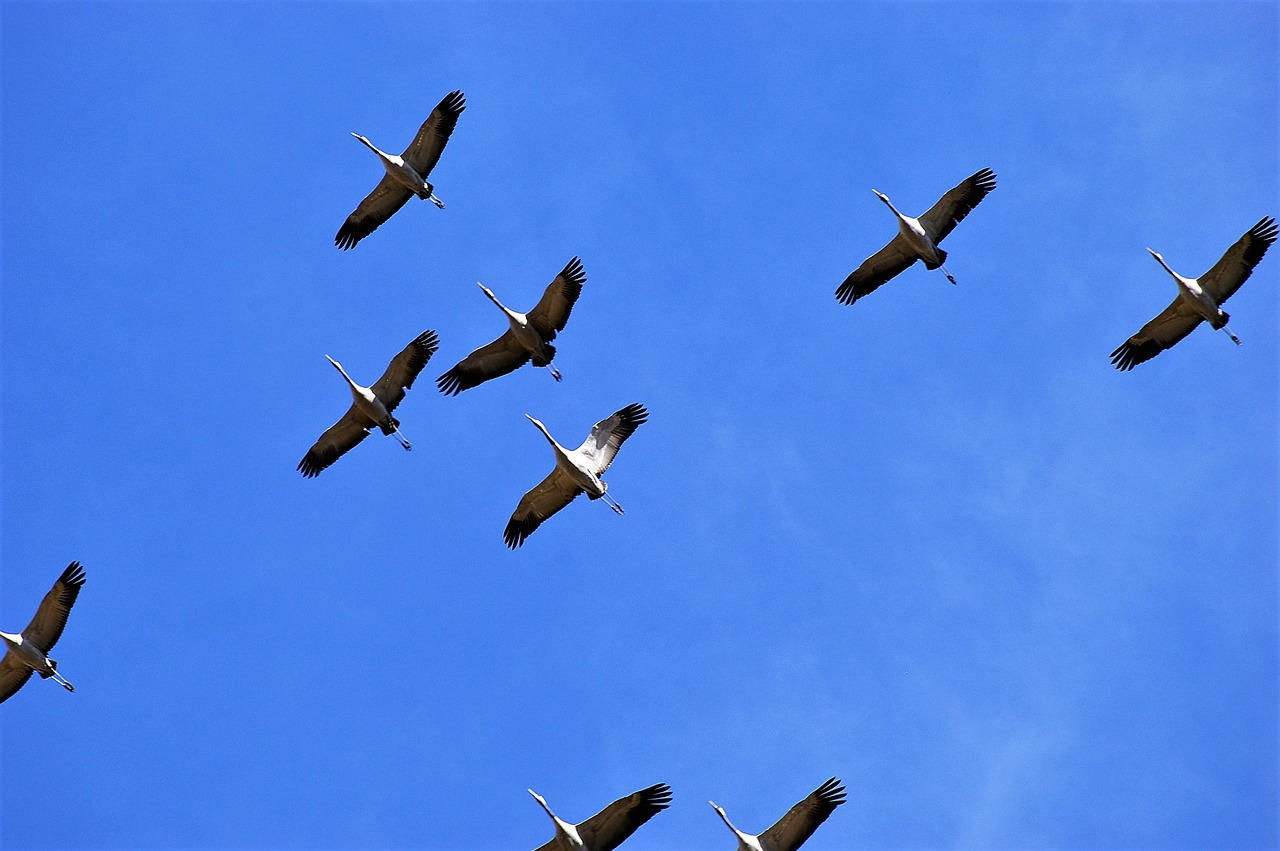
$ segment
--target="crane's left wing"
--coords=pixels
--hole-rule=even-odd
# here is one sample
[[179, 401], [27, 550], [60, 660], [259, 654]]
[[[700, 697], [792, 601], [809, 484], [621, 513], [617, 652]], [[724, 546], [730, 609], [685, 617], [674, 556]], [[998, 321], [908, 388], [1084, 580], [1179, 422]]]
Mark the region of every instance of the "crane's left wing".
[[489, 380], [512, 372], [530, 360], [531, 354], [518, 343], [512, 330], [507, 330], [498, 339], [477, 349], [437, 379], [438, 388], [446, 395], [455, 395]]
[[759, 836], [760, 844], [768, 851], [794, 851], [804, 843], [838, 806], [846, 801], [844, 786], [835, 778], [830, 778], [803, 800], [795, 805], [777, 822]]
[[836, 297], [842, 304], [851, 305], [858, 299], [867, 295], [912, 265], [919, 257], [909, 246], [904, 238], [899, 234], [894, 236], [886, 246], [866, 259], [859, 267], [849, 274], [845, 280], [836, 290]]
[[597, 475], [602, 475], [608, 469], [622, 444], [635, 430], [641, 424], [647, 420], [648, 413], [644, 406], [637, 403], [632, 403], [605, 419], [595, 424], [589, 436], [578, 449], [594, 461]]
[[465, 97], [458, 89], [443, 98], [420, 128], [416, 137], [402, 155], [403, 160], [425, 179], [437, 163], [456, 125], [458, 118], [465, 107]]
[[957, 224], [965, 218], [996, 186], [996, 175], [990, 168], [984, 168], [966, 179], [943, 195], [941, 199], [919, 218], [920, 223], [935, 244], [939, 242], [951, 232]]
[[586, 278], [580, 259], [575, 256], [548, 286], [539, 302], [528, 314], [528, 319], [547, 343], [555, 339], [556, 333], [564, 328], [574, 305], [580, 294]]
[[0, 703], [2, 703], [22, 688], [34, 672], [34, 669], [18, 660], [14, 652], [8, 651], [0, 662]]
[[348, 410], [337, 422], [324, 432], [299, 463], [296, 469], [300, 471], [304, 477], [309, 478], [317, 476], [340, 457], [364, 439], [377, 424], [360, 412], [354, 403]]
[[375, 189], [361, 201], [357, 208], [349, 215], [335, 236], [335, 245], [343, 250], [350, 249], [384, 223], [414, 195], [411, 191], [395, 180], [389, 174], [385, 174]]
[[1154, 357], [1164, 350], [1170, 348], [1185, 337], [1203, 320], [1180, 294], [1167, 308], [1111, 353], [1111, 362], [1119, 370], [1126, 371]]
[[654, 815], [670, 806], [672, 795], [668, 784], [659, 783], [631, 794], [612, 803], [600, 812], [577, 826], [579, 834], [587, 848], [593, 851], [609, 851], [616, 848]]
[[438, 339], [434, 330], [427, 330], [418, 336], [393, 358], [384, 374], [370, 388], [390, 413], [404, 399], [406, 389], [411, 388], [416, 378], [438, 348]]
[[1250, 276], [1254, 268], [1277, 238], [1280, 231], [1274, 218], [1265, 217], [1256, 224], [1229, 249], [1210, 270], [1198, 279], [1199, 285], [1220, 305], [1230, 298]]
[[544, 480], [524, 495], [504, 531], [504, 541], [509, 548], [516, 549], [548, 518], [567, 506], [583, 492], [558, 465]]
[[25, 640], [30, 640], [39, 648], [47, 653], [57, 643], [64, 629], [69, 613], [77, 598], [81, 588], [85, 582], [85, 574], [80, 563], [74, 560], [63, 572], [40, 604], [34, 617], [22, 634]]

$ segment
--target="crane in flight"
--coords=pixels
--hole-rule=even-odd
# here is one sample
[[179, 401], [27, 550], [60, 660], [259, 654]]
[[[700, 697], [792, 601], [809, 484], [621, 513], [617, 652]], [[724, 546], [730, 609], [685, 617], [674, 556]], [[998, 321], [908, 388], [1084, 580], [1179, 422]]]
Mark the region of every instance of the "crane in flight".
[[528, 418], [550, 443], [555, 456], [555, 468], [544, 480], [524, 495], [504, 531], [504, 540], [509, 548], [515, 549], [547, 519], [562, 509], [584, 491], [592, 501], [601, 498], [618, 514], [624, 514], [623, 509], [607, 492], [608, 485], [600, 478], [609, 467], [623, 442], [647, 419], [648, 411], [641, 405], [634, 402], [594, 425], [587, 438], [579, 448], [571, 450], [559, 445], [540, 421], [526, 414]]
[[668, 784], [659, 783], [617, 800], [587, 820], [576, 825], [565, 822], [553, 813], [542, 796], [530, 789], [529, 792], [548, 814], [555, 825], [555, 836], [535, 851], [611, 851], [619, 846], [641, 826], [659, 812], [668, 807], [672, 798]]
[[724, 810], [712, 801], [711, 805], [738, 839], [738, 851], [796, 851], [846, 798], [843, 785], [835, 778], [830, 778], [803, 800], [794, 805], [780, 820], [759, 835], [746, 834], [736, 828], [728, 819]]
[[75, 692], [74, 688], [57, 670], [57, 663], [47, 655], [61, 637], [70, 611], [85, 581], [85, 574], [80, 563], [74, 560], [67, 567], [41, 602], [34, 617], [20, 634], [0, 633], [6, 651], [0, 663], [0, 703], [4, 702], [24, 686], [33, 673], [38, 673], [44, 679], [52, 678], [69, 692]]
[[996, 175], [990, 168], [984, 168], [969, 177], [943, 195], [941, 199], [918, 218], [907, 217], [897, 210], [887, 196], [874, 189], [873, 193], [889, 208], [897, 219], [899, 231], [886, 246], [865, 260], [836, 290], [836, 297], [841, 303], [850, 304], [872, 292], [920, 259], [928, 270], [939, 268], [953, 285], [957, 282], [944, 265], [949, 254], [938, 244], [996, 187]]
[[1122, 371], [1127, 371], [1175, 345], [1203, 321], [1209, 321], [1211, 328], [1223, 330], [1238, 345], [1242, 342], [1227, 326], [1230, 316], [1219, 306], [1228, 300], [1249, 277], [1268, 249], [1277, 239], [1278, 229], [1274, 217], [1264, 217], [1227, 250], [1214, 266], [1198, 278], [1186, 278], [1171, 269], [1160, 254], [1148, 248], [1153, 257], [1173, 277], [1179, 292], [1169, 306], [1111, 353], [1111, 363]]
[[528, 314], [519, 313], [504, 306], [489, 288], [477, 282], [483, 292], [506, 316], [510, 328], [497, 339], [474, 351], [438, 379], [437, 384], [443, 394], [454, 395], [494, 378], [510, 373], [531, 360], [536, 367], [547, 367], [555, 381], [561, 381], [561, 373], [551, 364], [557, 350], [550, 343], [565, 326], [586, 279], [581, 261], [575, 256], [547, 287], [538, 303]]
[[338, 370], [349, 386], [353, 399], [351, 407], [336, 423], [324, 432], [296, 467], [307, 478], [314, 477], [363, 440], [375, 426], [386, 435], [394, 435], [405, 450], [411, 450], [411, 444], [399, 432], [399, 421], [391, 415], [438, 347], [438, 339], [434, 331], [427, 329], [393, 358], [383, 375], [371, 387], [365, 387], [353, 381], [339, 362], [326, 355], [330, 363]]
[[398, 156], [380, 150], [365, 137], [353, 132], [353, 136], [371, 150], [380, 159], [386, 173], [371, 193], [365, 197], [344, 222], [335, 236], [335, 245], [342, 250], [350, 249], [384, 223], [413, 196], [431, 201], [442, 210], [445, 205], [434, 193], [434, 186], [426, 179], [437, 163], [465, 106], [465, 98], [459, 90], [446, 96], [432, 111], [409, 146]]

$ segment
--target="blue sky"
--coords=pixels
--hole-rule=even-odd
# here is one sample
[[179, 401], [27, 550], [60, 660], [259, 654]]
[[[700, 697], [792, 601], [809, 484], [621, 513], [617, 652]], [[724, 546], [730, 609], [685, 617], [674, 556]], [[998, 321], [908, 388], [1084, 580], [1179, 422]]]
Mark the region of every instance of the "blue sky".
[[[1258, 848], [1278, 845], [1277, 250], [1228, 305], [1241, 348], [1206, 328], [1127, 375], [1112, 369], [1107, 354], [1172, 300], [1175, 286], [1143, 248], [1196, 276], [1277, 203], [1278, 10], [1274, 3], [490, 4], [28, 4], [3, 3], [2, 628], [16, 631], [68, 561], [84, 561], [89, 579], [55, 655], [77, 694], [35, 680], [0, 711], [0, 844], [7, 848], [535, 848], [552, 834], [528, 787], [571, 821], [649, 783], [670, 782], [676, 799], [627, 848], [733, 848], [708, 799], [748, 830], [761, 830], [831, 774], [847, 782], [849, 796], [809, 848]], [[447, 399], [433, 379], [504, 327], [474, 281], [525, 308], [574, 254], [589, 278], [558, 348], [563, 384], [532, 368]], [[574, 445], [596, 421], [634, 400], [652, 412], [607, 475], [626, 517], [580, 499], [509, 553], [501, 532], [522, 493], [549, 472], [553, 457], [525, 412]], [[946, 241], [957, 288], [917, 265], [852, 308], [837, 304], [833, 289], [895, 230], [873, 187], [913, 215], [982, 166], [996, 170], [1000, 185]], [[469, 104], [432, 179], [448, 209], [414, 201], [351, 252], [336, 251], [332, 234], [382, 171], [350, 131], [398, 152], [439, 99], [458, 87]], [[442, 347], [398, 412], [413, 453], [376, 434], [310, 482], [293, 467], [351, 399], [325, 353], [367, 384], [424, 328], [438, 331]]]

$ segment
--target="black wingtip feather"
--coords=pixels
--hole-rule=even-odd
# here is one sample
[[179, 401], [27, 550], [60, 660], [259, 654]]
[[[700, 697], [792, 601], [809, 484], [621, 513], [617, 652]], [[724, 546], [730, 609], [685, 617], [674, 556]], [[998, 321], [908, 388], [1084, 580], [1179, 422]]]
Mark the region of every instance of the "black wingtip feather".
[[656, 810], [661, 810], [669, 807], [673, 798], [670, 786], [665, 783], [658, 783], [644, 789], [640, 790], [644, 803]]
[[59, 577], [59, 581], [67, 585], [78, 587], [85, 584], [86, 576], [81, 563], [77, 561], [72, 561]]
[[456, 396], [463, 390], [461, 378], [458, 374], [456, 368], [448, 371], [437, 379], [437, 385], [441, 393], [450, 396]]
[[844, 804], [847, 799], [845, 788], [841, 782], [833, 776], [823, 783], [814, 793], [818, 797], [826, 803], [834, 807]]

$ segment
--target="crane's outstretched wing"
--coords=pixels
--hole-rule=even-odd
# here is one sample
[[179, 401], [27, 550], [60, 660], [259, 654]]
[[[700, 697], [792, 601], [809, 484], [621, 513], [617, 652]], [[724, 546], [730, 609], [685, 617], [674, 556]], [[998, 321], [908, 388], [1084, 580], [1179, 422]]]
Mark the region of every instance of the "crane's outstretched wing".
[[528, 319], [546, 342], [550, 342], [555, 339], [556, 333], [564, 328], [574, 305], [580, 294], [586, 278], [581, 261], [578, 257], [574, 257], [548, 286], [539, 302], [528, 314]]
[[508, 330], [496, 340], [474, 351], [436, 380], [441, 392], [447, 395], [456, 395], [462, 391], [476, 386], [486, 381], [512, 372], [530, 360], [531, 354], [519, 344], [513, 332]]
[[438, 348], [438, 339], [434, 330], [426, 330], [412, 341], [398, 354], [393, 358], [385, 372], [370, 388], [390, 413], [404, 399], [406, 389], [411, 388], [416, 378]]
[[363, 199], [357, 207], [346, 219], [335, 236], [335, 245], [343, 250], [350, 249], [384, 223], [414, 195], [411, 191], [395, 180], [389, 174], [385, 174], [372, 192]]
[[1219, 260], [1212, 268], [1198, 279], [1200, 286], [1220, 305], [1230, 298], [1250, 276], [1253, 270], [1280, 233], [1274, 218], [1265, 217], [1239, 239]]
[[63, 572], [41, 602], [35, 615], [22, 634], [24, 639], [32, 641], [35, 646], [47, 653], [53, 648], [62, 634], [69, 612], [74, 604], [85, 581], [85, 574], [80, 563], [74, 560]]
[[844, 786], [835, 778], [830, 778], [803, 800], [792, 807], [779, 821], [758, 836], [762, 846], [770, 851], [794, 851], [804, 843], [838, 806], [846, 801]]
[[568, 505], [583, 492], [558, 466], [544, 480], [524, 495], [504, 531], [504, 540], [509, 548], [514, 549], [522, 545], [526, 538], [534, 532], [541, 523]]
[[648, 412], [643, 406], [637, 403], [633, 403], [594, 425], [586, 441], [577, 449], [594, 461], [597, 476], [602, 475], [608, 469], [622, 444], [637, 428], [647, 420]]
[[963, 220], [996, 186], [996, 175], [990, 168], [984, 168], [966, 179], [943, 195], [941, 199], [918, 219], [921, 225], [936, 245], [949, 234], [959, 222]]
[[1167, 308], [1111, 353], [1111, 361], [1120, 371], [1128, 371], [1138, 364], [1151, 359], [1164, 350], [1170, 348], [1189, 334], [1203, 319], [1180, 294]]
[[858, 299], [867, 295], [912, 265], [919, 257], [909, 246], [901, 235], [896, 235], [885, 247], [868, 258], [855, 270], [846, 279], [836, 290], [836, 297], [842, 304], [852, 304]]
[[598, 813], [577, 826], [579, 834], [586, 846], [593, 851], [609, 851], [616, 848], [654, 815], [670, 806], [672, 795], [668, 784], [658, 783], [615, 801]]
[[341, 419], [324, 432], [299, 463], [296, 469], [306, 478], [314, 477], [331, 465], [340, 457], [363, 440], [377, 425], [353, 404]]
[[2, 703], [22, 688], [34, 672], [33, 668], [18, 660], [14, 652], [8, 651], [0, 662], [0, 703]]
[[436, 165], [461, 113], [465, 108], [465, 98], [460, 90], [455, 90], [443, 98], [420, 128], [414, 140], [403, 152], [402, 159], [425, 179]]

